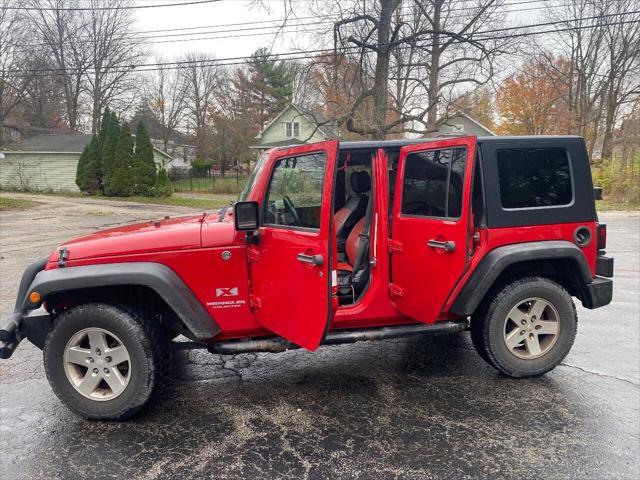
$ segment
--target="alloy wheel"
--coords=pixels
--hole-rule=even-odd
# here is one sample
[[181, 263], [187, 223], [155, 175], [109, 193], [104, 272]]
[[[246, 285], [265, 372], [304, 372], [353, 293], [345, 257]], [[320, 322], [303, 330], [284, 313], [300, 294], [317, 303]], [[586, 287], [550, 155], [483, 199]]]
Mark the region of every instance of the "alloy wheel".
[[506, 346], [512, 354], [519, 358], [528, 360], [541, 357], [551, 350], [557, 341], [560, 330], [560, 318], [556, 307], [547, 300], [535, 297], [520, 302], [511, 309], [506, 318], [504, 324], [503, 336]]
[[70, 339], [65, 348], [63, 361], [65, 373], [70, 383], [81, 395], [92, 400], [104, 401], [113, 399], [120, 395], [126, 388], [131, 377], [131, 360], [126, 347], [116, 335], [102, 328], [87, 328], [78, 332]]

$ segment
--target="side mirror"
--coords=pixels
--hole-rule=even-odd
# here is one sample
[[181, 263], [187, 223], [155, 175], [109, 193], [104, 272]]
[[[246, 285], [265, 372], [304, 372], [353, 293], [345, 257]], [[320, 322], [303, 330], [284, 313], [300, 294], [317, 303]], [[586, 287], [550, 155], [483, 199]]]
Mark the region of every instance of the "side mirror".
[[595, 200], [602, 200], [603, 187], [594, 187], [594, 196]]
[[234, 206], [234, 223], [236, 231], [253, 231], [258, 229], [259, 225], [259, 206], [257, 201], [246, 201], [244, 202], [237, 202]]

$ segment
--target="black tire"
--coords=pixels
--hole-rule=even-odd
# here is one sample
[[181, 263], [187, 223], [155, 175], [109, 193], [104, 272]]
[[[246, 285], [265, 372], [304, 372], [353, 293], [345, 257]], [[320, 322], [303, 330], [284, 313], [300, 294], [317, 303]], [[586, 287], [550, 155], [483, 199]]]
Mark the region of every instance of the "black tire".
[[488, 305], [488, 302], [484, 301], [477, 309], [472, 316], [471, 321], [470, 336], [474, 347], [481, 358], [490, 365], [495, 367], [486, 352], [486, 347], [483, 338], [481, 325], [485, 316]]
[[[561, 363], [572, 347], [577, 331], [577, 314], [572, 298], [562, 286], [548, 277], [533, 277], [515, 278], [504, 283], [494, 290], [472, 318], [471, 329], [472, 341], [480, 356], [500, 372], [515, 378], [537, 376], [547, 373]], [[520, 358], [512, 353], [507, 346], [504, 337], [505, 321], [511, 309], [519, 303], [533, 297], [540, 298], [553, 305], [558, 314], [559, 332], [554, 344], [543, 354], [535, 358], [526, 359]]]
[[[60, 314], [47, 336], [43, 353], [46, 376], [54, 392], [67, 407], [78, 415], [91, 419], [102, 419], [121, 420], [131, 417], [150, 399], [169, 363], [167, 341], [160, 329], [148, 321], [141, 315], [127, 307], [96, 303], [78, 305]], [[126, 348], [131, 362], [130, 378], [121, 393], [113, 399], [105, 400], [93, 400], [82, 395], [72, 384], [65, 372], [63, 357], [67, 344], [74, 335], [84, 329], [93, 327], [106, 330], [116, 336]]]

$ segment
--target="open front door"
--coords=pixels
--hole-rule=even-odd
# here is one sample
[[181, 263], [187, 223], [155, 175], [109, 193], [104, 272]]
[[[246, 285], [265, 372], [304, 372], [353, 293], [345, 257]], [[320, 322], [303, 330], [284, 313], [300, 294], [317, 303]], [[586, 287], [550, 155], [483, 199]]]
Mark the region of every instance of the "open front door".
[[266, 328], [300, 346], [313, 351], [318, 347], [335, 312], [331, 296], [332, 265], [336, 260], [332, 258], [331, 234], [332, 194], [338, 145], [337, 140], [273, 151], [267, 161], [268, 181], [260, 200], [261, 216], [261, 225], [259, 229], [259, 244], [250, 247], [252, 305], [258, 322]]
[[470, 236], [470, 196], [472, 171], [476, 145], [476, 137], [462, 137], [403, 147], [400, 152], [393, 210], [392, 231], [392, 281], [390, 293], [397, 309], [408, 316], [422, 322], [432, 323], [437, 320], [448, 297], [467, 266]]

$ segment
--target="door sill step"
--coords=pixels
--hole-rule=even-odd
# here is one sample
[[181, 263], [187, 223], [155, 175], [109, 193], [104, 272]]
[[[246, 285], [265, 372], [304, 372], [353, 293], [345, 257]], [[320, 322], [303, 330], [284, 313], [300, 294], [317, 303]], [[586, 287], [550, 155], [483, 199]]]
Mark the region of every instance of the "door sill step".
[[[468, 320], [454, 321], [438, 322], [434, 324], [416, 324], [353, 330], [341, 330], [329, 332], [321, 345], [332, 345], [375, 340], [399, 338], [415, 335], [430, 334], [449, 334], [459, 332], [468, 328]], [[254, 352], [283, 352], [288, 350], [299, 349], [300, 347], [280, 337], [270, 337], [268, 338], [226, 341], [200, 346], [207, 348], [209, 352], [219, 354], [234, 354]]]

